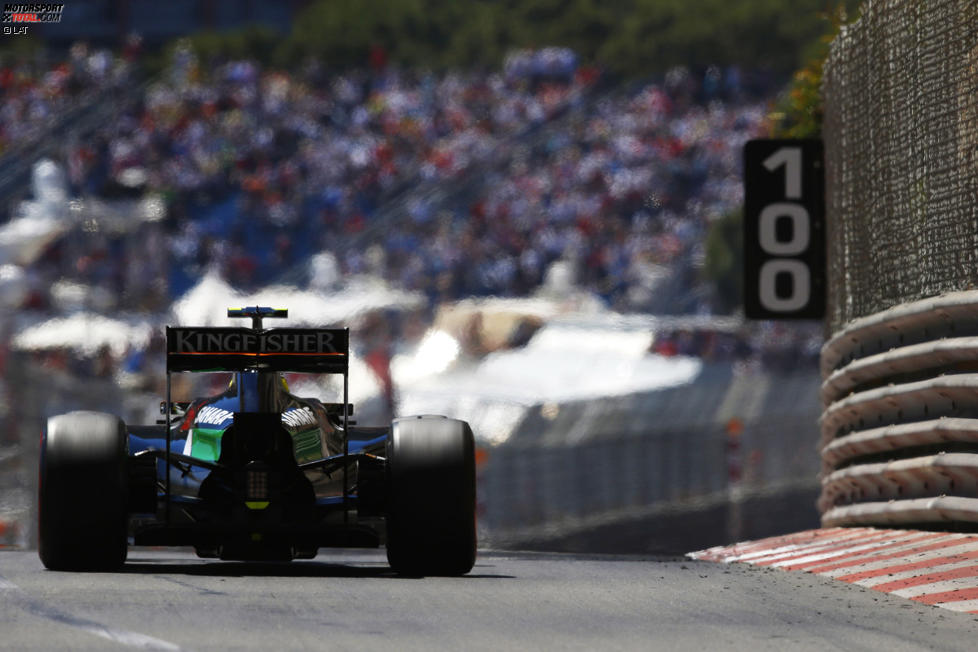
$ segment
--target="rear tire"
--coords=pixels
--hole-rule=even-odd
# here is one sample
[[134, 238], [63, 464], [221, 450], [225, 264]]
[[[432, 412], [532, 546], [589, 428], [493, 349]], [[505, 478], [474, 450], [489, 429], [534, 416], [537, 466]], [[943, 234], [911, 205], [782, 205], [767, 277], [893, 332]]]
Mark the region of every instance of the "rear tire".
[[388, 490], [387, 513], [387, 556], [392, 569], [401, 574], [418, 576], [429, 575], [453, 576], [468, 573], [473, 567], [476, 554], [474, 437], [467, 422], [443, 417], [424, 416], [395, 419], [387, 445]]
[[39, 476], [39, 557], [47, 569], [81, 571], [108, 570], [120, 567], [125, 562], [127, 551], [127, 437], [125, 425], [118, 417], [102, 413], [78, 411], [50, 418], [42, 438]]

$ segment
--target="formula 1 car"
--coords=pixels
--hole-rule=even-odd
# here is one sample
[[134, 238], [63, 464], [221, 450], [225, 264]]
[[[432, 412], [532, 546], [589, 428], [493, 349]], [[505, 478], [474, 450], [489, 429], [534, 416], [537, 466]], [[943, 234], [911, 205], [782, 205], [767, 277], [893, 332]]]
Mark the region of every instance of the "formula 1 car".
[[[476, 547], [474, 439], [468, 423], [439, 416], [399, 417], [386, 427], [358, 427], [349, 419], [354, 407], [348, 403], [349, 329], [263, 328], [263, 319], [287, 317], [287, 311], [255, 306], [228, 310], [228, 317], [252, 318], [252, 328], [167, 328], [167, 399], [160, 405], [164, 418], [156, 425], [128, 426], [119, 418], [105, 413], [81, 411], [50, 417], [41, 442], [39, 493], [39, 556], [47, 569], [96, 570], [116, 568], [125, 563], [128, 545], [193, 546], [200, 557], [233, 560], [286, 560], [315, 557], [320, 547], [376, 547], [385, 543], [389, 563], [397, 573], [413, 575], [462, 575], [473, 568]], [[173, 372], [232, 371], [234, 376], [225, 392], [182, 404], [170, 400]], [[342, 374], [343, 402], [331, 403], [290, 395], [282, 372]]]

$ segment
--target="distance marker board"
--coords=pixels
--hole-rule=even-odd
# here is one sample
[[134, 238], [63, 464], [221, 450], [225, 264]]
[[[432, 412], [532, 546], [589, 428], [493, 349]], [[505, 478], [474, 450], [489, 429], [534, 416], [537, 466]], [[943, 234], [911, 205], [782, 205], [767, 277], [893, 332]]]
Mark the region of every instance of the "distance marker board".
[[824, 173], [822, 141], [813, 139], [764, 139], [748, 141], [744, 148], [744, 184], [745, 194], [744, 217], [744, 287], [745, 315], [752, 319], [819, 319], [824, 318], [826, 277]]

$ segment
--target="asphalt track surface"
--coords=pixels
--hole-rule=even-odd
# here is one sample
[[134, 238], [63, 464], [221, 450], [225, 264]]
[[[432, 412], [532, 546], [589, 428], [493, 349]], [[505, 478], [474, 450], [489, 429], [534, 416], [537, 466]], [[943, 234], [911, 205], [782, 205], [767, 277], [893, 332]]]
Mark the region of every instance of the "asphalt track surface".
[[130, 561], [123, 572], [79, 574], [44, 571], [33, 551], [0, 551], [0, 649], [29, 650], [141, 649], [145, 650], [442, 649], [489, 650], [511, 649], [744, 650], [975, 650], [978, 622], [974, 616], [951, 612], [820, 577], [747, 566], [662, 558], [572, 556], [522, 553], [482, 553], [472, 574], [461, 578], [406, 578], [392, 575], [381, 552], [331, 551], [314, 560], [287, 564], [247, 564], [200, 560], [185, 551], [130, 550]]

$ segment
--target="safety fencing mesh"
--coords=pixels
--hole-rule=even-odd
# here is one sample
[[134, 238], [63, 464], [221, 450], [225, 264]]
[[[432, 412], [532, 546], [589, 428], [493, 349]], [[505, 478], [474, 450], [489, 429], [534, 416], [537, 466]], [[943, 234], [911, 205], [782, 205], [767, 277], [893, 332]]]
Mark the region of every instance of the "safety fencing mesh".
[[828, 326], [833, 333], [852, 320], [899, 304], [952, 291], [978, 288], [978, 0], [870, 0], [863, 5], [859, 20], [843, 29], [831, 48], [824, 72], [826, 170], [828, 222]]

